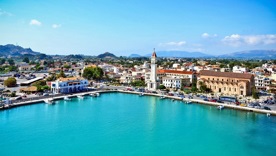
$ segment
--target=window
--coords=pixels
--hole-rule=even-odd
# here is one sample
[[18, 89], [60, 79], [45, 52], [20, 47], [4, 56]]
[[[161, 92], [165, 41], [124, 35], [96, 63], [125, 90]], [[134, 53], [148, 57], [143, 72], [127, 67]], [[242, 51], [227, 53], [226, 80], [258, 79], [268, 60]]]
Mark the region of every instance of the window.
[[229, 91], [231, 91], [231, 88], [229, 88]]
[[223, 82], [223, 79], [222, 80]]
[[226, 91], [226, 87], [224, 87], [224, 91]]

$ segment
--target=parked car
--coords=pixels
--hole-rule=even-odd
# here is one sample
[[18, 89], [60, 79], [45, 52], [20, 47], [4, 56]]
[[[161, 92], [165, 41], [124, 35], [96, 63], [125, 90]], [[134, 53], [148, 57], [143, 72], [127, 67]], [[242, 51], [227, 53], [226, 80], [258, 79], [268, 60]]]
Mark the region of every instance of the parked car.
[[271, 110], [272, 109], [266, 106], [265, 105], [263, 109], [267, 110]]
[[210, 101], [206, 98], [202, 99], [205, 101]]
[[211, 99], [208, 101], [213, 102], [217, 102], [217, 99]]
[[43, 96], [49, 96], [49, 93], [43, 93]]
[[20, 96], [18, 97], [16, 97], [15, 100], [21, 100], [23, 98]]

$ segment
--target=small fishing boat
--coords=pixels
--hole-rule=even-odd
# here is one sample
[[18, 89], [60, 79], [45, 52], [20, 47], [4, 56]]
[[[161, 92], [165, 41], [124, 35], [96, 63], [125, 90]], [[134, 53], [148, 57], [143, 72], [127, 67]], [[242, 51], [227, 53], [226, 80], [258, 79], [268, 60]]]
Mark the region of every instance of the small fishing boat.
[[64, 100], [68, 101], [71, 100], [67, 95], [66, 97], [65, 95]]
[[96, 97], [97, 95], [99, 98], [100, 94], [101, 93], [96, 93]]
[[164, 96], [160, 96], [160, 99], [165, 99], [165, 97]]
[[53, 104], [54, 102], [53, 98], [48, 98], [50, 99], [45, 99], [44, 102], [48, 104]]
[[140, 92], [139, 96], [143, 96], [145, 94], [141, 93]]
[[91, 98], [92, 97], [96, 97], [97, 95], [94, 93], [90, 93]]
[[81, 95], [76, 96], [80, 99], [84, 99], [84, 97], [85, 96]]
[[225, 108], [223, 107], [225, 106], [221, 105], [216, 108], [221, 110]]

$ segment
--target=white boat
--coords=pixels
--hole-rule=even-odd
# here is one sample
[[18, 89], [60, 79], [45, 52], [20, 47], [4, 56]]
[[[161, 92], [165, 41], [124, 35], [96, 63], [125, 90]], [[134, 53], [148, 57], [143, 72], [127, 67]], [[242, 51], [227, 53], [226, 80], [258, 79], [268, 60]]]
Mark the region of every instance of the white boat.
[[141, 93], [140, 92], [139, 96], [143, 96], [145, 94]]
[[225, 106], [221, 105], [216, 108], [221, 110], [225, 108], [223, 107]]
[[64, 100], [68, 101], [71, 100], [67, 95], [66, 97], [65, 95]]
[[54, 102], [53, 98], [48, 98], [50, 99], [44, 99], [44, 102], [48, 104], [53, 104]]
[[84, 99], [84, 97], [85, 96], [81, 95], [76, 96], [80, 99]]
[[98, 96], [94, 93], [90, 93], [90, 96], [94, 97]]
[[165, 97], [164, 96], [160, 96], [160, 99], [164, 99]]
[[96, 93], [96, 96], [100, 96], [100, 93]]
[[191, 104], [192, 102], [193, 101], [189, 100], [185, 102], [188, 104]]

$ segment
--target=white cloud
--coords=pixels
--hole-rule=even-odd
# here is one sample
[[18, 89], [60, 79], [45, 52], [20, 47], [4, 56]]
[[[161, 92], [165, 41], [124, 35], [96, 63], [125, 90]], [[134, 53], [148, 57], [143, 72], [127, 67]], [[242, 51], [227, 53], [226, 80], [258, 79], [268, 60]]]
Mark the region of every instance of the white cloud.
[[173, 42], [161, 43], [158, 45], [163, 46], [182, 46], [186, 44], [186, 41], [181, 41], [177, 42]]
[[32, 19], [29, 24], [31, 25], [40, 26], [43, 24], [39, 21], [35, 19]]
[[61, 24], [53, 24], [52, 27], [53, 28], [55, 29], [61, 27]]
[[228, 45], [236, 47], [243, 45], [261, 45], [276, 44], [276, 34], [262, 35], [245, 35], [233, 34], [229, 36], [225, 36], [222, 40], [222, 42]]
[[1, 9], [0, 10], [0, 16], [11, 16], [14, 15], [10, 13]]
[[217, 34], [213, 34], [213, 35], [206, 33], [204, 33], [200, 36], [203, 38], [209, 38], [214, 37], [212, 38], [219, 36]]
[[208, 33], [204, 33], [200, 36], [202, 36], [202, 38], [208, 38], [210, 35]]

